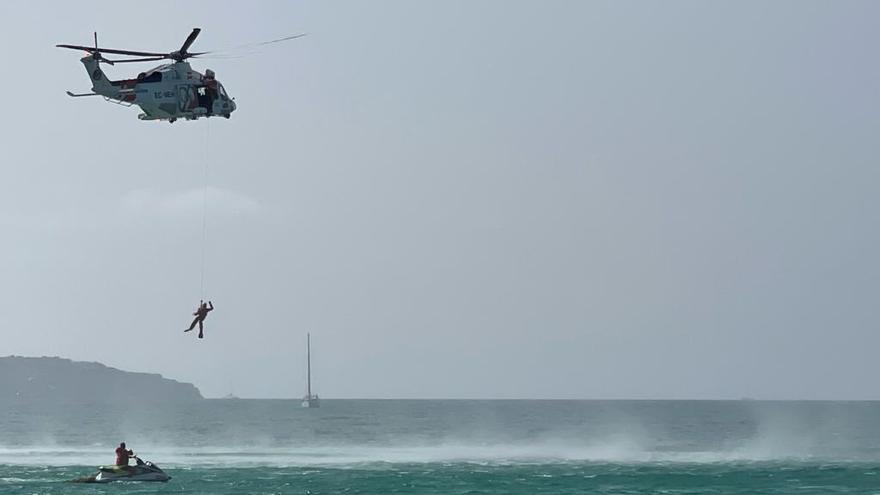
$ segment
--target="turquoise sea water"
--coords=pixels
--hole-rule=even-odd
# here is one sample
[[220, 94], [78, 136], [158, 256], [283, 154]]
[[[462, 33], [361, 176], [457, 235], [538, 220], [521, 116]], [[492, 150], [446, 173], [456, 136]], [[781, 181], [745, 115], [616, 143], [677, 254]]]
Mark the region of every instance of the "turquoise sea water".
[[[0, 404], [0, 494], [184, 493], [188, 494], [385, 493], [415, 494], [720, 493], [880, 493], [880, 402], [651, 401], [391, 401], [325, 400], [320, 409], [301, 409], [297, 401], [263, 400], [209, 400], [180, 406], [111, 408], [80, 403], [49, 409], [23, 404]], [[74, 484], [66, 481], [94, 473], [96, 465], [112, 463], [114, 446], [123, 439], [142, 457], [158, 464], [174, 478], [168, 483]]]

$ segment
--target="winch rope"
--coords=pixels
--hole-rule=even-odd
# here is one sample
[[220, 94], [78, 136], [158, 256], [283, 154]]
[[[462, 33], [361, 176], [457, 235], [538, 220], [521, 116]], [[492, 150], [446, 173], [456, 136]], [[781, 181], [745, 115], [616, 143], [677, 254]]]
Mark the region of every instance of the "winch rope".
[[210, 118], [205, 118], [205, 142], [204, 165], [204, 185], [203, 194], [202, 229], [201, 252], [200, 296], [200, 299], [204, 300], [206, 296], [205, 291], [205, 275], [206, 257], [207, 235], [208, 184], [208, 177], [210, 158]]

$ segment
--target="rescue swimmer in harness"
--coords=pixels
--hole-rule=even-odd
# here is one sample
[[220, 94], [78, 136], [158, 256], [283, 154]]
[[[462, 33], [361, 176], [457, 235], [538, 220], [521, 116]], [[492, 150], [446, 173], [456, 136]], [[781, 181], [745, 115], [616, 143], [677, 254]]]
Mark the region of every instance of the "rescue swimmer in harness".
[[195, 317], [191, 324], [189, 328], [184, 330], [184, 332], [188, 332], [194, 329], [197, 323], [199, 325], [199, 331], [198, 338], [203, 338], [203, 322], [206, 317], [208, 313], [214, 309], [212, 302], [208, 301], [206, 304], [204, 301], [200, 301], [200, 303], [196, 310], [193, 314]]

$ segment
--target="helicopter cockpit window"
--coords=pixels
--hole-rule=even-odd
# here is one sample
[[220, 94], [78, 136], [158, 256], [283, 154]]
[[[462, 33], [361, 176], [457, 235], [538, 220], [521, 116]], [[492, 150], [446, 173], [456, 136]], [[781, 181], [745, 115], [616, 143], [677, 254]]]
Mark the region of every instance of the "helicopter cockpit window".
[[228, 96], [226, 92], [225, 93], [225, 88], [220, 84], [218, 82], [218, 89], [220, 96], [224, 99], [228, 99]]
[[142, 78], [139, 77], [139, 82], [149, 83], [162, 82], [162, 72], [154, 72], [149, 74]]

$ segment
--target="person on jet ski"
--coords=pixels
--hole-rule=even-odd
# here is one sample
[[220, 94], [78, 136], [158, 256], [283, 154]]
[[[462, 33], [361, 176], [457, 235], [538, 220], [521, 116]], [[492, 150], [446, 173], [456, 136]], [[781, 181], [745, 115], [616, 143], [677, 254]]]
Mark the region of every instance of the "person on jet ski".
[[196, 310], [193, 314], [195, 318], [188, 329], [184, 330], [184, 332], [192, 331], [197, 323], [199, 327], [199, 333], [198, 338], [203, 338], [203, 322], [206, 317], [208, 313], [214, 309], [212, 302], [205, 303], [204, 301], [200, 301], [200, 304]]
[[126, 446], [125, 442], [121, 442], [119, 447], [115, 449], [116, 457], [115, 466], [128, 466], [130, 457], [134, 455], [134, 451], [126, 449]]

